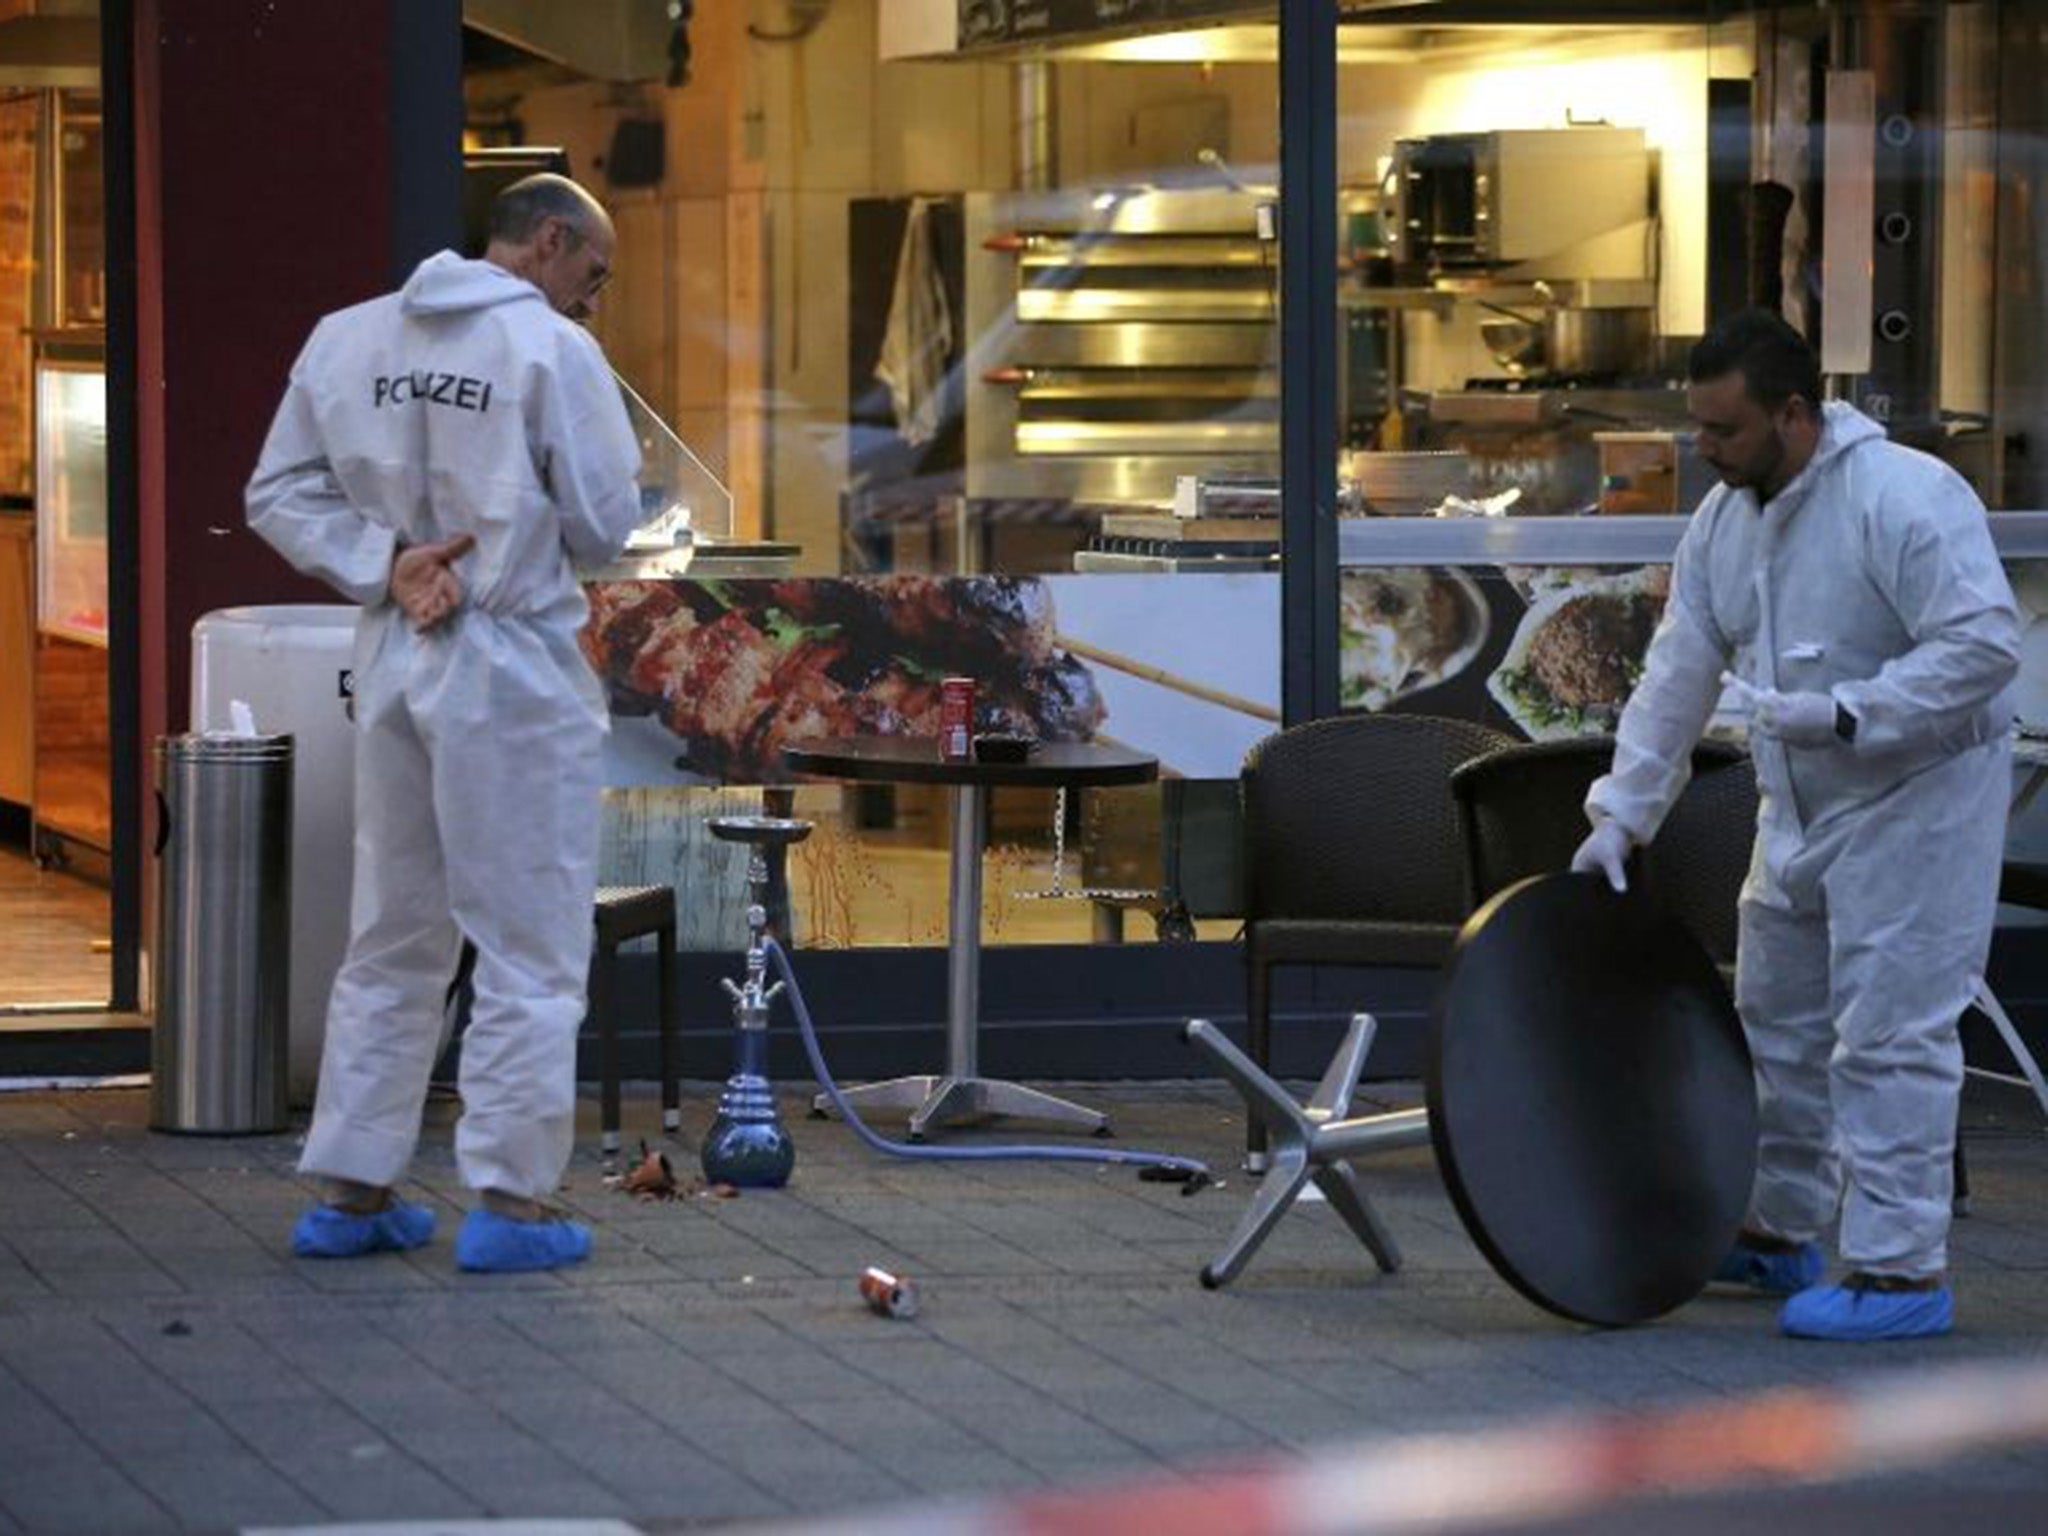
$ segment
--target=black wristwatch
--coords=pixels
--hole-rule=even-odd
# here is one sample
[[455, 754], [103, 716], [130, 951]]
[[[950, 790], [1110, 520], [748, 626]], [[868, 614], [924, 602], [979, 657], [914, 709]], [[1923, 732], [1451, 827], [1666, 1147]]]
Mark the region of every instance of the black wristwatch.
[[1834, 729], [1836, 734], [1844, 743], [1853, 744], [1856, 737], [1858, 722], [1856, 716], [1838, 701], [1836, 705]]

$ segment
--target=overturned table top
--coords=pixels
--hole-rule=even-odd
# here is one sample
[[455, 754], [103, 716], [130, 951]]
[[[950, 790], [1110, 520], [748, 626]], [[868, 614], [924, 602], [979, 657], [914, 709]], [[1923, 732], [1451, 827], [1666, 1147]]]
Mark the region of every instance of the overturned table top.
[[1529, 1299], [1568, 1318], [1608, 1326], [1639, 1322], [1669, 1311], [1698, 1294], [1732, 1244], [1751, 1195], [1758, 1117], [1751, 1057], [1729, 994], [1710, 958], [1679, 921], [1642, 894], [1616, 895], [1596, 876], [1557, 874], [1522, 882], [1485, 904], [1467, 924], [1448, 967], [1432, 1023], [1426, 1077], [1431, 1133], [1442, 1175], [1466, 1228], [1496, 1270]]

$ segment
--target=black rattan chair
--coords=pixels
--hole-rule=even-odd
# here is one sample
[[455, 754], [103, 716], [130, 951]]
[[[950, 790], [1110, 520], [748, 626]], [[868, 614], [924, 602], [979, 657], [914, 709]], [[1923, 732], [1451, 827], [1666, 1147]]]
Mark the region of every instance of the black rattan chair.
[[[1447, 956], [1469, 907], [1458, 815], [1449, 790], [1452, 771], [1464, 762], [1508, 745], [1510, 738], [1476, 723], [1424, 716], [1375, 714], [1335, 717], [1281, 731], [1252, 750], [1241, 773], [1249, 1055], [1262, 1071], [1270, 1068], [1270, 972], [1279, 965], [1435, 967]], [[1250, 1166], [1263, 1165], [1265, 1130], [1255, 1119], [1247, 1127]]]
[[[1520, 879], [1566, 869], [1588, 830], [1583, 801], [1593, 782], [1610, 769], [1614, 747], [1612, 737], [1598, 736], [1512, 746], [1462, 765], [1452, 775], [1475, 906]], [[1739, 892], [1748, 867], [1756, 821], [1757, 791], [1747, 756], [1737, 746], [1703, 741], [1694, 751], [1691, 780], [1639, 864], [1646, 887], [1675, 911], [1719, 964], [1730, 967], [1734, 960]]]
[[1737, 946], [1740, 896], [1750, 867], [1760, 800], [1752, 761], [1737, 748], [1704, 742], [1694, 753], [1692, 778], [1641, 858], [1649, 891], [1684, 922], [1715, 962], [1727, 970], [1734, 966]]

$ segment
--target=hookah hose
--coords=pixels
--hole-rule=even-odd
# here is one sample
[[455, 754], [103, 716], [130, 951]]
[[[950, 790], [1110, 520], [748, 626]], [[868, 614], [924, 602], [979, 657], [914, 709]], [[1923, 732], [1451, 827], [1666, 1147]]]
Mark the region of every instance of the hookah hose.
[[783, 948], [775, 939], [764, 936], [763, 945], [786, 985], [805, 1051], [818, 1082], [845, 1122], [863, 1142], [883, 1154], [916, 1159], [987, 1161], [1026, 1159], [1123, 1165], [1138, 1168], [1142, 1179], [1183, 1184], [1183, 1194], [1192, 1194], [1214, 1181], [1209, 1167], [1199, 1160], [1148, 1151], [1047, 1144], [1020, 1144], [937, 1147], [888, 1140], [872, 1129], [860, 1117], [828, 1071], [802, 991]]

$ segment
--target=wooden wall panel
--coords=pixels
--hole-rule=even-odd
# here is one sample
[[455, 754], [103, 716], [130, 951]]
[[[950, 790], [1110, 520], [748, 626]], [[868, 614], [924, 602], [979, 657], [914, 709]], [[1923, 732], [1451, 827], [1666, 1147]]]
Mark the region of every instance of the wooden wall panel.
[[34, 815], [37, 822], [103, 850], [111, 846], [111, 757], [107, 651], [96, 647], [44, 635], [36, 646]]
[[613, 368], [665, 419], [672, 415], [675, 403], [670, 392], [671, 327], [667, 301], [669, 246], [665, 205], [644, 200], [631, 203], [614, 202], [611, 209], [617, 238], [613, 276], [600, 299], [597, 321], [592, 325]]
[[36, 98], [27, 95], [0, 102], [0, 495], [29, 495], [32, 489], [33, 463], [30, 339], [33, 260], [33, 169], [36, 114]]
[[34, 592], [32, 525], [29, 517], [21, 514], [0, 515], [0, 799], [26, 806], [31, 801], [33, 768]]
[[762, 538], [766, 525], [770, 401], [768, 395], [770, 328], [767, 278], [767, 196], [759, 193], [734, 194], [727, 201], [727, 328], [733, 343], [726, 354], [725, 380], [730, 413], [728, 431], [728, 483], [735, 499], [734, 534], [744, 538]]

